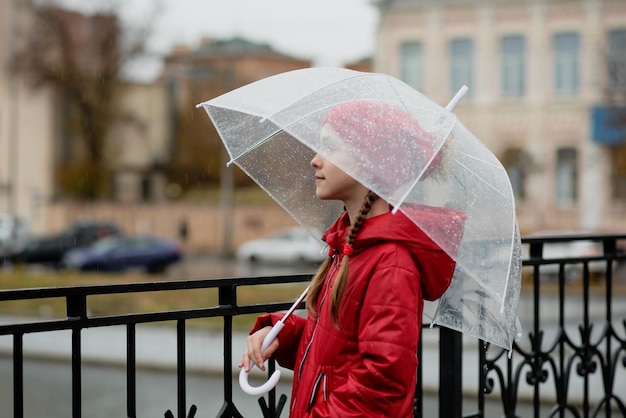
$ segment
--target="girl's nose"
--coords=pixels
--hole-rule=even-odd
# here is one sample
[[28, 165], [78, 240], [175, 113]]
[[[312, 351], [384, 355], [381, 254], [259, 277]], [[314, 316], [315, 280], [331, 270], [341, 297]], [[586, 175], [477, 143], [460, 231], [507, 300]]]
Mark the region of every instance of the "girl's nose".
[[311, 161], [310, 164], [313, 168], [319, 168], [320, 166], [320, 162], [321, 158], [319, 154], [316, 154]]

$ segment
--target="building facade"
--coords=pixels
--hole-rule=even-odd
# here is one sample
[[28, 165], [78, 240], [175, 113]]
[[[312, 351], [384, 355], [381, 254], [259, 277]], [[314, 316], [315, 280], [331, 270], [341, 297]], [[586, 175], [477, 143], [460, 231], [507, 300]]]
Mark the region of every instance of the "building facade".
[[618, 109], [624, 102], [626, 87], [626, 3], [622, 0], [530, 0], [501, 1], [490, 0], [390, 0], [379, 2], [380, 22], [373, 71], [391, 74], [403, 80], [444, 106], [463, 84], [471, 89], [454, 111], [460, 120], [495, 153], [508, 171], [516, 195], [518, 218], [523, 235], [547, 230], [593, 231], [613, 232], [626, 230], [626, 134], [622, 122], [606, 117], [604, 110]]
[[44, 211], [45, 198], [53, 193], [54, 186], [52, 173], [54, 170], [52, 158], [57, 127], [54, 115], [54, 96], [51, 90], [45, 88], [33, 89], [29, 82], [19, 72], [15, 71], [13, 57], [23, 46], [26, 35], [32, 28], [34, 19], [32, 6], [30, 1], [0, 0], [0, 79], [0, 211], [14, 214], [26, 219], [34, 230], [42, 229], [45, 222]]
[[[202, 40], [196, 48], [178, 47], [164, 59], [163, 76], [154, 82], [142, 83], [120, 81], [116, 87], [115, 106], [116, 117], [109, 127], [103, 152], [110, 175], [110, 202], [125, 204], [146, 204], [162, 202], [178, 196], [168, 177], [167, 170], [175, 151], [187, 145], [179, 143], [180, 114], [186, 114], [203, 125], [197, 131], [202, 143], [207, 142], [208, 118], [194, 106], [197, 102], [216, 96], [241, 85], [288, 70], [310, 67], [312, 62], [280, 54], [267, 45], [236, 38], [228, 40]], [[67, 128], [67, 113], [59, 96], [50, 86], [34, 87], [25, 74], [12, 70], [16, 55], [21, 51], [37, 28], [37, 8], [29, 1], [0, 0], [0, 80], [0, 211], [15, 214], [26, 220], [32, 232], [37, 234], [51, 231], [51, 208], [63, 200], [60, 190], [60, 172], [85, 156], [85, 148]], [[101, 25], [110, 26], [117, 23], [102, 16], [92, 16], [58, 10], [67, 23], [73, 41], [82, 43], [74, 60], [83, 71], [101, 64], [102, 56], [92, 57], [94, 49], [88, 46], [90, 37], [97, 36]], [[207, 154], [200, 154], [200, 158], [207, 158]]]
[[178, 106], [186, 106], [199, 100], [207, 100], [249, 83], [277, 74], [287, 71], [311, 67], [311, 61], [297, 58], [277, 52], [267, 44], [256, 43], [242, 38], [235, 37], [230, 39], [222, 39], [202, 38], [197, 46], [180, 45], [173, 48], [170, 54], [164, 58], [164, 66], [160, 79], [170, 85], [172, 104]]
[[277, 52], [267, 44], [262, 44], [236, 37], [228, 39], [202, 39], [197, 46], [176, 46], [164, 60], [164, 66], [160, 81], [168, 86], [168, 100], [171, 115], [176, 119], [172, 128], [170, 176], [174, 187], [178, 185], [183, 192], [193, 187], [214, 186], [219, 183], [224, 190], [232, 190], [234, 185], [245, 185], [251, 183], [250, 178], [238, 170], [226, 169], [226, 152], [213, 126], [202, 109], [197, 109], [196, 105], [247, 84], [282, 72], [310, 67], [311, 62]]

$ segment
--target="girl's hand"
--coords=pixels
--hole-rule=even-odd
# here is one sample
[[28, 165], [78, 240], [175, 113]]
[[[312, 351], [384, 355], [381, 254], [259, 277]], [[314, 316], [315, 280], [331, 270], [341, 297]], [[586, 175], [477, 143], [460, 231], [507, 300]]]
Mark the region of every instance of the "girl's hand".
[[242, 360], [238, 365], [239, 368], [244, 368], [246, 372], [249, 372], [251, 367], [250, 362], [257, 366], [260, 370], [265, 371], [264, 361], [268, 358], [279, 348], [279, 341], [277, 337], [262, 354], [261, 351], [261, 346], [264, 338], [270, 331], [273, 327], [268, 326], [263, 328], [262, 328], [247, 337], [247, 349], [244, 351]]

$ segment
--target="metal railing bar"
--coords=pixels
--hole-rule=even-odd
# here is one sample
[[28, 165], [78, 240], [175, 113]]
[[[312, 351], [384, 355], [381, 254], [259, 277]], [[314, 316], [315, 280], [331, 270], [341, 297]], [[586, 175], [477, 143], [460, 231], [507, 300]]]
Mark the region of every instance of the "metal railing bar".
[[178, 398], [178, 417], [185, 417], [187, 409], [186, 408], [186, 345], [185, 343], [186, 339], [185, 320], [178, 320], [177, 323], [177, 376]]
[[311, 279], [311, 274], [295, 274], [297, 275], [268, 276], [232, 278], [197, 279], [156, 282], [141, 282], [135, 283], [77, 286], [67, 286], [47, 288], [32, 288], [4, 290], [0, 291], [0, 301], [49, 298], [64, 298], [72, 296], [86, 296], [131, 293], [154, 292], [181, 290], [208, 289], [253, 286], [307, 282]]
[[23, 361], [23, 333], [18, 333], [13, 335], [13, 393], [14, 415], [15, 418], [23, 418], [24, 414], [24, 390]]
[[449, 329], [442, 326], [439, 330], [440, 340], [440, 356], [439, 360], [440, 364], [439, 370], [440, 378], [439, 403], [439, 418], [461, 418], [463, 397], [462, 390], [462, 336], [460, 332]]
[[128, 314], [123, 314], [112, 316], [102, 316], [76, 319], [72, 318], [15, 324], [0, 325], [0, 335], [14, 334], [18, 332], [28, 333], [99, 327], [158, 322], [174, 321], [184, 319], [194, 319], [216, 317], [222, 317], [227, 314], [234, 315], [254, 314], [286, 310], [291, 306], [292, 302], [260, 304], [238, 307], [223, 306], [185, 310], [176, 310], [159, 312]]
[[72, 414], [73, 418], [81, 418], [82, 414], [82, 375], [81, 336], [81, 329], [73, 329], [72, 332], [72, 378]]
[[550, 235], [529, 237], [531, 236], [521, 237], [522, 244], [547, 243], [563, 242], [586, 241], [602, 242], [622, 240], [626, 239], [626, 234], [586, 234], [582, 235], [578, 234], [562, 234], [557, 235]]
[[[232, 363], [232, 314], [223, 315], [223, 330], [224, 360], [223, 369], [225, 380], [224, 395], [224, 399], [226, 403], [233, 406], [232, 377], [231, 367]], [[229, 288], [221, 287], [219, 293], [219, 298], [218, 303], [223, 306], [227, 306], [236, 305], [236, 288], [234, 287]]]
[[136, 329], [135, 324], [128, 324], [126, 328], [127, 334], [127, 355], [126, 353], [127, 361], [126, 369], [127, 377], [127, 414], [128, 418], [136, 418], [137, 413], [136, 396]]

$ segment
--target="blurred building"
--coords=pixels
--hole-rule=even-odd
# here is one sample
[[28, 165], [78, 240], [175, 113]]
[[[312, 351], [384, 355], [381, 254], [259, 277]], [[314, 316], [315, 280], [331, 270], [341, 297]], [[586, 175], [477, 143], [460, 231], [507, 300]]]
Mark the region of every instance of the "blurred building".
[[[311, 63], [276, 52], [268, 45], [255, 43], [238, 38], [224, 40], [202, 39], [197, 47], [177, 46], [165, 57], [162, 74], [155, 83], [145, 84], [123, 82], [120, 89], [120, 114], [124, 116], [112, 127], [108, 141], [108, 160], [114, 173], [114, 199], [119, 202], [129, 203], [162, 201], [177, 196], [181, 183], [190, 184], [219, 172], [221, 161], [211, 164], [211, 159], [220, 153], [211, 150], [222, 146], [217, 140], [213, 144], [207, 136], [208, 120], [195, 105], [237, 87], [277, 73], [293, 69], [309, 67]], [[176, 184], [177, 171], [186, 178]]]
[[48, 88], [34, 89], [19, 72], [13, 71], [13, 57], [25, 44], [26, 35], [34, 25], [34, 15], [32, 6], [30, 1], [0, 0], [0, 81], [0, 212], [10, 212], [29, 220], [32, 229], [37, 229], [45, 222], [42, 213], [43, 200], [52, 193], [54, 186], [53, 176], [54, 166], [52, 159], [56, 131], [54, 97], [53, 91]]
[[344, 68], [359, 71], [368, 72], [372, 72], [373, 66], [373, 59], [370, 57], [366, 57], [359, 60], [353, 62], [349, 62], [344, 64]]
[[164, 66], [160, 80], [167, 85], [168, 93], [169, 112], [173, 121], [172, 127], [169, 172], [172, 187], [178, 187], [183, 191], [199, 186], [221, 184], [222, 189], [232, 190], [233, 185], [251, 183], [250, 179], [239, 170], [225, 169], [225, 151], [219, 138], [212, 125], [202, 109], [197, 109], [196, 105], [244, 85], [282, 72], [310, 67], [311, 61], [282, 54], [266, 44], [252, 42], [245, 39], [235, 37], [230, 39], [202, 39], [196, 47], [176, 46], [164, 60]]
[[164, 58], [164, 68], [160, 79], [169, 82], [176, 94], [174, 98], [176, 103], [185, 103], [190, 94], [206, 100], [217, 96], [238, 87], [282, 72], [310, 67], [311, 61], [297, 58], [280, 53], [267, 44], [260, 44], [236, 37], [229, 39], [221, 39], [203, 38], [197, 46], [193, 47], [182, 45], [174, 47], [170, 54]]
[[[181, 114], [208, 125], [208, 121], [194, 105], [199, 101], [213, 97], [239, 86], [280, 72], [311, 66], [311, 62], [280, 54], [267, 45], [236, 38], [228, 40], [202, 40], [197, 48], [177, 47], [165, 58], [163, 76], [153, 83], [118, 82], [115, 98], [115, 115], [109, 128], [103, 153], [109, 172], [111, 187], [107, 198], [120, 203], [159, 202], [176, 195], [169, 192], [168, 173], [174, 153], [182, 148], [190, 155], [206, 160], [207, 156], [181, 143]], [[46, 206], [63, 195], [60, 183], [71, 167], [86, 156], [85, 144], [77, 140], [68, 125], [73, 118], [58, 91], [45, 82], [35, 86], [32, 79], [14, 69], [17, 55], [24, 51], [35, 33], [41, 33], [39, 10], [29, 1], [0, 0], [0, 81], [0, 212], [15, 213], [28, 220], [34, 232], [46, 232]], [[60, 9], [45, 9], [55, 14], [55, 21], [63, 22], [68, 38], [67, 49], [43, 50], [44, 55], [54, 61], [63, 52], [68, 54], [72, 64], [82, 75], [99, 74], [108, 64], [108, 56], [96, 47], [105, 33], [118, 43], [120, 29], [115, 15], [88, 15]], [[197, 130], [203, 144], [207, 141], [206, 129]], [[122, 52], [114, 47], [106, 52], [117, 55]], [[111, 37], [111, 30], [118, 34]]]
[[626, 0], [568, 0], [550, 1], [528, 0], [505, 1], [485, 0], [382, 0], [378, 2], [381, 15], [373, 70], [390, 74], [402, 79], [442, 105], [446, 104], [463, 84], [471, 89], [455, 110], [460, 120], [496, 154], [508, 171], [517, 199], [518, 217], [523, 235], [540, 230], [589, 230], [611, 232], [626, 230], [626, 120], [618, 111], [626, 99]]
[[[62, 195], [61, 179], [79, 162], [86, 160], [87, 144], [77, 139], [81, 132], [76, 126], [77, 117], [68, 104], [67, 97], [74, 95], [88, 96], [94, 86], [85, 81], [99, 80], [97, 84], [104, 84], [103, 77], [116, 77], [117, 64], [120, 54], [120, 29], [115, 15], [88, 15], [52, 7], [37, 8], [31, 1], [0, 0], [0, 8], [3, 12], [0, 17], [0, 211], [14, 213], [28, 220], [32, 231], [41, 232], [46, 230], [45, 210], [48, 203]], [[126, 201], [141, 197], [147, 175], [153, 174], [154, 162], [163, 154], [163, 140], [158, 138], [159, 132], [167, 139], [167, 130], [158, 124], [166, 120], [165, 109], [165, 86], [145, 86], [121, 82], [115, 108], [117, 122], [110, 131], [103, 152], [110, 163], [113, 191]], [[128, 192], [128, 173], [140, 178], [135, 190]], [[67, 89], [58, 88], [60, 76], [75, 83]], [[25, 72], [25, 67], [38, 69], [34, 72]], [[117, 98], [113, 94], [103, 97]], [[59, 30], [54, 25], [63, 26]]]
[[256, 43], [236, 37], [229, 39], [222, 39], [202, 38], [197, 46], [178, 45], [172, 49], [171, 53], [164, 58], [164, 67], [160, 79], [170, 86], [172, 105], [179, 106], [186, 106], [190, 103], [196, 104], [201, 100], [207, 100], [244, 85], [272, 75], [287, 71], [310, 67], [311, 61], [289, 56], [276, 51], [267, 44]]
[[167, 182], [165, 166], [168, 160], [171, 147], [171, 139], [172, 121], [169, 114], [167, 87], [162, 83], [141, 83], [120, 81], [119, 86], [118, 108], [119, 118], [110, 128], [107, 137], [106, 159], [112, 174], [112, 201], [120, 203], [153, 203], [162, 202], [167, 199]]

